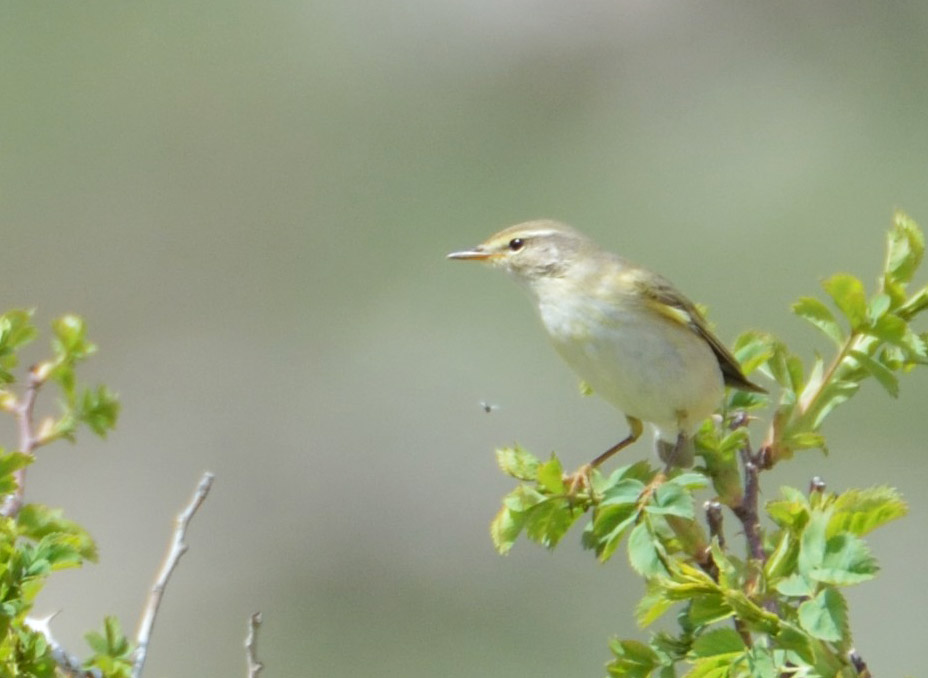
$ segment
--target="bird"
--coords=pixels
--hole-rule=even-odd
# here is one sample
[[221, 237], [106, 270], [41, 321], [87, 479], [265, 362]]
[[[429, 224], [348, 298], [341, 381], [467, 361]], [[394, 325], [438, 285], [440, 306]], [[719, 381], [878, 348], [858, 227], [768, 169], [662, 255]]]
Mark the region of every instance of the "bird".
[[714, 334], [699, 309], [666, 278], [603, 249], [575, 228], [550, 219], [526, 221], [504, 229], [473, 248], [448, 254], [448, 259], [478, 261], [504, 270], [528, 289], [548, 336], [557, 353], [593, 391], [624, 414], [629, 427], [628, 435], [570, 476], [572, 487], [582, 484], [592, 470], [641, 437], [646, 422], [655, 429], [655, 445], [659, 458], [670, 468], [691, 466], [694, 460], [693, 435], [704, 419], [716, 412], [726, 386], [763, 394], [767, 390], [747, 379], [735, 357]]

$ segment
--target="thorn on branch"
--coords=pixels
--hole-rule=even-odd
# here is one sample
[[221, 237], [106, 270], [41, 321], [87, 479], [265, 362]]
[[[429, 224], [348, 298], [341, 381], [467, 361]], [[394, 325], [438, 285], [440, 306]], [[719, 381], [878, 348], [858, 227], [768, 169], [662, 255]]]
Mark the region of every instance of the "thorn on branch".
[[49, 649], [49, 653], [55, 663], [60, 674], [69, 678], [102, 678], [102, 671], [98, 668], [85, 669], [80, 659], [69, 653], [53, 636], [50, 629], [50, 622], [59, 612], [43, 618], [26, 617], [24, 624], [33, 631], [43, 636]]
[[247, 668], [246, 678], [257, 678], [264, 667], [262, 663], [257, 658], [257, 633], [262, 621], [262, 615], [259, 611], [250, 616], [247, 636], [244, 644], [246, 652]]
[[814, 476], [811, 480], [809, 486], [809, 492], [810, 494], [818, 492], [820, 493], [825, 491], [826, 487], [825, 481], [819, 476]]
[[719, 545], [723, 550], [726, 546], [726, 542], [723, 530], [723, 522], [722, 507], [721, 503], [715, 500], [705, 501], [704, 508], [711, 537], [717, 539]]
[[152, 586], [143, 615], [139, 623], [131, 678], [140, 678], [147, 656], [147, 652], [153, 627], [167, 583], [182, 556], [188, 549], [185, 539], [189, 523], [208, 495], [214, 479], [214, 474], [205, 471], [186, 508], [176, 518], [175, 529], [171, 543], [163, 561], [161, 568]]
[[852, 665], [856, 671], [859, 678], [872, 678], [872, 675], [866, 663], [856, 650], [852, 648], [848, 654], [848, 657]]

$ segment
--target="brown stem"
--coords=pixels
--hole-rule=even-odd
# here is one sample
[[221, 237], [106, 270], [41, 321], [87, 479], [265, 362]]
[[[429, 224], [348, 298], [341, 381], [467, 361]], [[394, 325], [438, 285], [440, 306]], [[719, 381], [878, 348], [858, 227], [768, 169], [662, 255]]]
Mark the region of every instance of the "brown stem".
[[[27, 388], [21, 400], [16, 406], [13, 413], [16, 419], [19, 433], [19, 451], [30, 456], [38, 445], [38, 439], [35, 435], [33, 421], [35, 404], [39, 389], [44, 382], [39, 377], [34, 368], [30, 370]], [[25, 489], [26, 468], [20, 468], [12, 474], [17, 484], [16, 490], [6, 497], [0, 509], [0, 515], [8, 517], [15, 517], [23, 506]]]
[[752, 454], [749, 446], [745, 445], [740, 452], [744, 470], [744, 492], [741, 502], [732, 509], [742, 524], [747, 542], [750, 557], [763, 563], [766, 559], [767, 555], [763, 548], [762, 537], [758, 512], [759, 480], [758, 476], [762, 465], [763, 450], [757, 455]]
[[722, 507], [721, 503], [715, 500], [705, 502], [704, 507], [711, 537], [715, 538], [722, 549], [726, 548], [726, 540], [723, 531], [723, 524]]

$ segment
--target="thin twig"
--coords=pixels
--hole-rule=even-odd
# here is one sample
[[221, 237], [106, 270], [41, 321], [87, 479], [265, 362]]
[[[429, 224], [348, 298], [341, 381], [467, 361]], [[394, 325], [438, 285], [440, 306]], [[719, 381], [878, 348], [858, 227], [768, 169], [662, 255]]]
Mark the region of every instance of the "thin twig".
[[[33, 367], [30, 371], [27, 388], [21, 400], [12, 411], [16, 419], [19, 433], [19, 449], [22, 453], [31, 455], [39, 442], [34, 433], [34, 408], [39, 389], [44, 382]], [[12, 472], [13, 477], [16, 483], [16, 490], [11, 494], [7, 496], [0, 510], [0, 515], [8, 517], [15, 517], [19, 512], [24, 502], [26, 471], [25, 467]]]
[[212, 473], [205, 471], [187, 506], [176, 518], [175, 529], [172, 540], [159, 572], [151, 589], [144, 612], [138, 627], [132, 672], [130, 677], [137, 678], [141, 676], [147, 656], [147, 652], [154, 624], [167, 583], [182, 556], [189, 547], [184, 541], [189, 523], [206, 498], [211, 487], [214, 477]]
[[257, 658], [257, 632], [262, 622], [262, 615], [259, 611], [250, 616], [249, 622], [248, 633], [244, 644], [246, 652], [247, 668], [247, 674], [246, 678], [257, 678], [264, 667], [262, 663]]
[[760, 457], [753, 455], [749, 446], [745, 445], [741, 451], [744, 476], [744, 492], [741, 502], [732, 509], [742, 524], [747, 542], [750, 557], [762, 563], [767, 557], [763, 547], [759, 516], [758, 512]]

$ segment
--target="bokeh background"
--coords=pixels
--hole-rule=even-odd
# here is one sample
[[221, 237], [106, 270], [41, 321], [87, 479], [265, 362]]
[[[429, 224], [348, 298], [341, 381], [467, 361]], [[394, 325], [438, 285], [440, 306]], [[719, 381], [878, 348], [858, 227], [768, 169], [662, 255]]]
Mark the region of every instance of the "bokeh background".
[[[787, 308], [831, 272], [845, 269], [873, 281], [892, 209], [900, 206], [928, 226], [928, 5], [922, 2], [724, 2], [507, 0], [281, 1], [19, 2], [0, 8], [0, 258], [2, 307], [35, 306], [41, 327], [67, 310], [84, 314], [100, 350], [84, 374], [118, 389], [125, 407], [118, 429], [109, 439], [47, 448], [29, 474], [28, 499], [60, 505], [100, 540], [101, 564], [54, 576], [35, 612], [62, 611], [53, 628], [74, 652], [83, 652], [82, 634], [111, 612], [133, 629], [179, 510], [205, 468], [217, 473], [216, 486], [188, 534], [191, 547], [169, 588], [153, 638], [147, 676], [245, 675], [242, 642], [249, 612], [265, 612], [259, 650], [270, 676], [601, 676], [609, 634], [637, 637], [631, 611], [643, 588], [620, 558], [604, 566], [579, 549], [575, 533], [553, 554], [522, 543], [505, 559], [494, 554], [486, 528], [510, 482], [494, 467], [493, 447], [517, 440], [542, 455], [555, 448], [571, 463], [581, 463], [625, 434], [622, 419], [607, 405], [578, 395], [575, 378], [553, 355], [523, 294], [501, 275], [442, 259], [512, 222], [547, 215], [571, 222], [614, 250], [667, 274], [691, 296], [707, 304], [725, 340], [752, 326], [779, 333], [803, 353], [826, 348]], [[820, 473], [833, 489], [879, 483], [896, 484], [910, 499], [913, 515], [872, 539], [884, 576], [849, 592], [857, 645], [877, 676], [921, 673], [928, 593], [923, 585], [928, 375], [915, 373], [894, 403], [873, 384], [829, 421], [832, 456], [811, 452], [766, 477], [765, 498]], [[628, 458], [651, 454], [643, 443]]]

